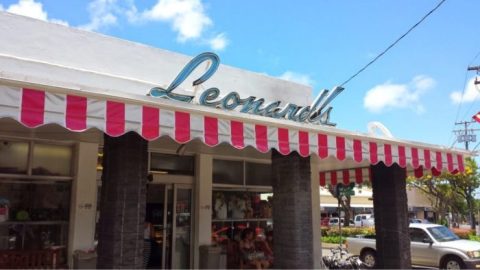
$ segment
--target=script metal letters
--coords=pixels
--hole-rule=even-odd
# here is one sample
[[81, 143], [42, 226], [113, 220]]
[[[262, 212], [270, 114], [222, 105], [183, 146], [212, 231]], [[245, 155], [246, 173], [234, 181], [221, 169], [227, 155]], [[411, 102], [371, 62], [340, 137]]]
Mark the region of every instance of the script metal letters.
[[[241, 112], [275, 118], [283, 118], [299, 122], [304, 122], [324, 125], [335, 126], [335, 123], [330, 122], [330, 115], [332, 108], [329, 104], [337, 95], [343, 91], [343, 87], [336, 87], [331, 91], [325, 89], [321, 91], [310, 106], [300, 106], [290, 103], [282, 105], [280, 101], [265, 103], [265, 99], [252, 96], [242, 99], [237, 92], [231, 92], [220, 98], [220, 89], [212, 87], [202, 92], [199, 98], [199, 104], [206, 106], [217, 107], [228, 110], [237, 110]], [[200, 64], [206, 61], [210, 61], [210, 65], [202, 76], [193, 82], [193, 86], [199, 85], [207, 80], [214, 75], [220, 63], [219, 57], [215, 54], [210, 52], [206, 52], [199, 55], [192, 59], [182, 70], [167, 88], [155, 87], [150, 90], [149, 95], [155, 97], [161, 97], [184, 102], [193, 102], [194, 96], [172, 93]]]

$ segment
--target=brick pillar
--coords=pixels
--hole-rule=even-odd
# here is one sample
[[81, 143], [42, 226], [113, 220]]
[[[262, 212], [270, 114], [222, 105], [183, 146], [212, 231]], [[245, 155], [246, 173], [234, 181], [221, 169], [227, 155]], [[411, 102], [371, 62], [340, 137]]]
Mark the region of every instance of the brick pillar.
[[404, 169], [395, 164], [390, 167], [385, 166], [382, 162], [371, 167], [372, 179], [373, 199], [375, 222], [377, 255], [376, 260], [377, 263], [376, 268], [381, 269], [411, 269], [411, 265], [410, 242], [408, 226], [408, 211], [406, 187], [406, 173]]
[[119, 137], [104, 136], [104, 149], [102, 183], [100, 202], [100, 218], [97, 268], [117, 269], [121, 268], [138, 269], [143, 268], [143, 239], [145, 212], [148, 153], [148, 142], [135, 133], [131, 132]]
[[314, 258], [312, 219], [312, 192], [318, 192], [318, 190], [312, 191], [311, 184], [310, 158], [301, 157], [298, 153], [294, 152], [286, 156], [281, 154], [275, 150], [272, 151], [273, 203], [274, 253], [275, 259], [273, 267], [283, 269], [295, 269], [297, 268], [310, 269], [314, 268]]

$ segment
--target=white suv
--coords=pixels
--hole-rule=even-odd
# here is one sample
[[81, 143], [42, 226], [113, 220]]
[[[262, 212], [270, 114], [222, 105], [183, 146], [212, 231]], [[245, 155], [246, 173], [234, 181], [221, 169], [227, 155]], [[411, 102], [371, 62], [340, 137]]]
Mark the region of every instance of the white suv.
[[360, 214], [355, 216], [354, 223], [355, 227], [373, 227], [375, 223], [374, 222], [374, 215], [372, 214]]

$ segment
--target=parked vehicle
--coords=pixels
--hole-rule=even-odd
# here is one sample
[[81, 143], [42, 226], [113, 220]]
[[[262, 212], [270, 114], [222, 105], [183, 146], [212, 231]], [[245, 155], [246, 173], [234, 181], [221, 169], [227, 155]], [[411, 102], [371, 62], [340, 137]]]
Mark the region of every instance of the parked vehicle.
[[328, 226], [329, 224], [330, 217], [329, 219], [329, 217], [325, 217], [321, 219], [321, 226]]
[[[331, 217], [333, 218], [329, 218], [328, 222], [328, 226], [330, 227], [334, 226], [338, 226], [339, 221], [341, 220], [342, 224], [343, 227], [344, 223], [344, 218], [339, 219], [338, 217]], [[352, 220], [350, 220], [349, 225], [349, 226], [353, 226], [354, 224]]]
[[375, 223], [374, 222], [374, 215], [372, 214], [358, 214], [360, 215], [356, 215], [354, 219], [354, 223], [355, 227], [373, 227]]
[[[435, 267], [445, 269], [476, 269], [480, 268], [480, 242], [461, 239], [445, 226], [434, 224], [412, 223], [409, 225], [411, 244], [411, 255], [412, 265], [430, 267]], [[376, 257], [376, 244], [374, 238], [347, 238], [347, 245], [349, 253], [353, 255], [358, 255], [364, 264], [369, 268], [375, 267]]]
[[429, 221], [425, 219], [421, 219], [411, 218], [410, 220], [409, 218], [409, 223], [424, 223], [426, 224], [431, 223]]

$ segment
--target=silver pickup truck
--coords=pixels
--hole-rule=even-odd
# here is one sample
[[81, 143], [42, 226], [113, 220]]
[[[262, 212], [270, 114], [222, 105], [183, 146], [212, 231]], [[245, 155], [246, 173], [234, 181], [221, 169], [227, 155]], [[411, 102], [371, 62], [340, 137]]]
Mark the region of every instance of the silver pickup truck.
[[[461, 239], [445, 226], [433, 224], [423, 224], [411, 223], [410, 228], [411, 252], [412, 265], [421, 266], [442, 268], [443, 269], [480, 269], [480, 242]], [[350, 254], [359, 256], [368, 268], [374, 268], [376, 257], [376, 245], [374, 237], [366, 238], [361, 236], [356, 238], [347, 238], [347, 248]]]

